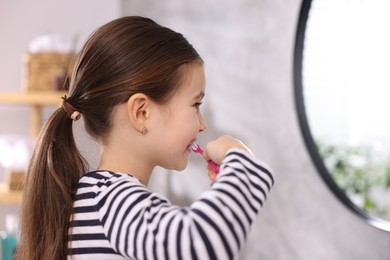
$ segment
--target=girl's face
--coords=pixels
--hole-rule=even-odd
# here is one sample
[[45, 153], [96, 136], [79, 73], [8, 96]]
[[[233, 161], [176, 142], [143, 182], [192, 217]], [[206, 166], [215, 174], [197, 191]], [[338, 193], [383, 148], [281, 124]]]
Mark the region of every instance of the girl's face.
[[206, 124], [201, 114], [199, 106], [201, 105], [205, 92], [205, 75], [203, 66], [200, 64], [196, 64], [185, 65], [183, 68], [184, 77], [180, 86], [167, 105], [158, 105], [155, 115], [157, 115], [152, 126], [148, 127], [155, 138], [155, 154], [156, 164], [166, 169], [183, 170], [186, 166], [188, 161], [188, 157], [191, 151], [190, 146], [197, 139], [197, 134], [206, 128]]

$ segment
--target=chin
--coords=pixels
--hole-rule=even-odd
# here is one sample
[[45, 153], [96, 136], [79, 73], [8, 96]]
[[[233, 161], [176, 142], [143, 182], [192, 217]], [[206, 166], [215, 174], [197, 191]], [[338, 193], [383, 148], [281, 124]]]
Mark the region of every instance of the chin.
[[178, 171], [182, 171], [186, 169], [187, 165], [186, 163], [186, 165], [178, 167], [175, 167], [174, 170]]
[[168, 170], [182, 171], [186, 169], [188, 163], [188, 159], [186, 160], [177, 160], [171, 163], [168, 162], [164, 164], [160, 164], [159, 166]]
[[172, 170], [178, 171], [182, 171], [186, 169], [187, 165], [187, 160], [186, 162], [182, 164], [176, 165], [173, 167], [172, 166]]

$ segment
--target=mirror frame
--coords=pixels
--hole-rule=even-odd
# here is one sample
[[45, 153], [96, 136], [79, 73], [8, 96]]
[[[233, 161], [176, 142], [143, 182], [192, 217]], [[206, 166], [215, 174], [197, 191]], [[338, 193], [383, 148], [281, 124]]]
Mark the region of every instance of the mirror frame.
[[303, 93], [302, 70], [303, 55], [306, 26], [311, 6], [312, 0], [303, 0], [301, 6], [295, 38], [293, 69], [293, 77], [295, 106], [302, 135], [307, 149], [310, 155], [311, 159], [323, 180], [333, 193], [346, 207], [365, 220], [370, 225], [385, 231], [390, 232], [390, 222], [368, 213], [354, 204], [348, 197], [338, 186], [333, 179], [325, 165], [323, 160], [316, 146], [308, 123], [305, 106]]

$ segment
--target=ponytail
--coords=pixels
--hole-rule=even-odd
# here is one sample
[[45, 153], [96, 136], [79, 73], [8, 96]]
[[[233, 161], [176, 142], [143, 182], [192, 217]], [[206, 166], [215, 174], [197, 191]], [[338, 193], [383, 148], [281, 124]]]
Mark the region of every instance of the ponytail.
[[77, 187], [78, 180], [88, 167], [86, 162], [77, 149], [73, 135], [72, 126], [72, 120], [63, 108], [59, 108], [55, 112], [49, 119], [40, 133], [36, 146], [31, 159], [26, 178], [22, 203], [21, 218], [20, 246], [17, 253], [17, 258], [29, 260], [38, 259], [65, 259], [67, 247], [66, 243], [70, 219], [73, 209], [73, 202]]

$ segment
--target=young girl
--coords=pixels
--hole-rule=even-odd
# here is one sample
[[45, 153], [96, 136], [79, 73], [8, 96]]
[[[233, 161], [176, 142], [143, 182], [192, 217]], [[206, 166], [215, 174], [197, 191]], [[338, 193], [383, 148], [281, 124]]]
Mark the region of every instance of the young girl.
[[[196, 141], [197, 135], [207, 127], [199, 109], [205, 90], [205, 78], [202, 59], [182, 35], [143, 17], [124, 17], [106, 24], [94, 32], [81, 51], [70, 84], [69, 96], [63, 98], [63, 106], [55, 111], [42, 130], [29, 166], [23, 199], [21, 218], [21, 239], [17, 257], [24, 259], [223, 259], [232, 259], [236, 258], [245, 241], [251, 226], [274, 181], [270, 171], [256, 159], [244, 144], [229, 136], [223, 136], [209, 143], [203, 155], [206, 160], [212, 160], [221, 166], [218, 175], [209, 168], [209, 174], [215, 180], [210, 188], [189, 207], [174, 206], [164, 197], [150, 191], [146, 187], [153, 170], [157, 166], [179, 171], [185, 169], [192, 144]], [[102, 145], [100, 164], [96, 171], [88, 172], [88, 166], [76, 147], [71, 125], [83, 116], [86, 131]]]

